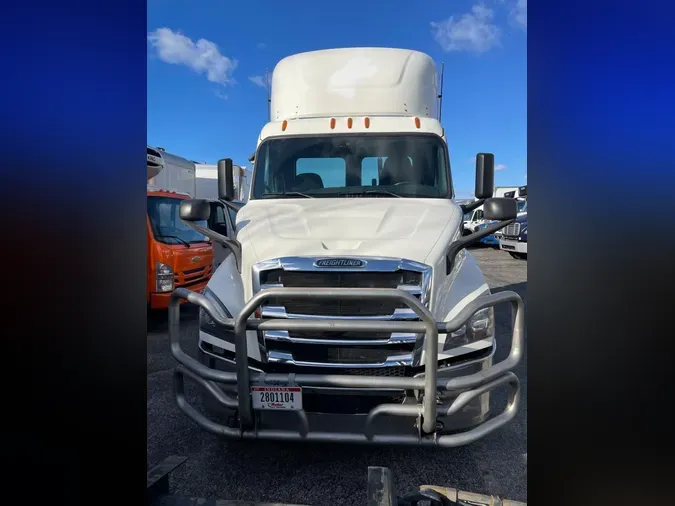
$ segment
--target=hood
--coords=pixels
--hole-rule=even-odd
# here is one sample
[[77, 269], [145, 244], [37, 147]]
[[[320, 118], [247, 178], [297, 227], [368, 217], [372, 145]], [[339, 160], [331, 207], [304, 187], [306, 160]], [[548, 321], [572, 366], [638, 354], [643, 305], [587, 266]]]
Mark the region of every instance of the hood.
[[520, 223], [522, 227], [522, 225], [526, 225], [527, 223], [527, 212], [523, 212], [525, 213], [519, 213], [515, 221], [516, 223]]
[[371, 198], [318, 198], [314, 199], [289, 199], [251, 200], [239, 211], [237, 219], [238, 238], [246, 255], [249, 248], [256, 258], [251, 263], [284, 256], [320, 256], [341, 255], [395, 257], [424, 262], [436, 243], [446, 235], [448, 225], [454, 222], [453, 230], [457, 229], [462, 218], [461, 210], [451, 200], [442, 199]]

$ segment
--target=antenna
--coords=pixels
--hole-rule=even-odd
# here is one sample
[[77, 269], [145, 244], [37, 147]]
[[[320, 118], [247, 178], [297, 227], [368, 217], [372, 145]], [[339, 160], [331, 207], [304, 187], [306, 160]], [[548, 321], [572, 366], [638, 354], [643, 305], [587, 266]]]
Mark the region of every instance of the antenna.
[[444, 72], [444, 64], [443, 62], [441, 66], [440, 85], [440, 92], [437, 98], [439, 99], [439, 107], [438, 118], [439, 122], [441, 121], [442, 113], [442, 102], [443, 94]]
[[271, 88], [269, 78], [269, 69], [266, 69], [265, 80], [267, 92], [268, 112], [268, 122], [272, 121], [271, 120]]

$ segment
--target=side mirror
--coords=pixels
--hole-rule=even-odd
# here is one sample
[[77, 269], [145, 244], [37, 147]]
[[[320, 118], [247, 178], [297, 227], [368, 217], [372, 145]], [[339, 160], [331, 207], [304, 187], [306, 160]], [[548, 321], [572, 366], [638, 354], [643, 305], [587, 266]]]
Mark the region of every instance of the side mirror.
[[517, 217], [518, 209], [517, 200], [510, 198], [487, 198], [483, 205], [483, 214], [485, 219], [491, 221], [502, 221], [515, 219]]
[[235, 191], [234, 188], [233, 161], [229, 158], [218, 160], [217, 170], [218, 182], [218, 193], [219, 199], [230, 202], [234, 200]]
[[182, 201], [180, 206], [179, 213], [180, 218], [191, 228], [215, 242], [219, 243], [233, 252], [235, 259], [238, 272], [241, 272], [241, 244], [235, 240], [230, 239], [222, 234], [198, 223], [200, 221], [208, 221], [211, 214], [211, 206], [209, 201], [204, 199], [192, 199]]
[[208, 200], [202, 199], [191, 199], [189, 200], [183, 200], [180, 205], [179, 214], [181, 219], [188, 222], [205, 221], [209, 219], [211, 210]]
[[490, 153], [478, 153], [476, 157], [476, 170], [475, 193], [475, 197], [478, 199], [487, 199], [493, 197], [494, 187], [494, 154]]
[[527, 195], [527, 185], [519, 187], [519, 188], [518, 192], [520, 197], [526, 197]]

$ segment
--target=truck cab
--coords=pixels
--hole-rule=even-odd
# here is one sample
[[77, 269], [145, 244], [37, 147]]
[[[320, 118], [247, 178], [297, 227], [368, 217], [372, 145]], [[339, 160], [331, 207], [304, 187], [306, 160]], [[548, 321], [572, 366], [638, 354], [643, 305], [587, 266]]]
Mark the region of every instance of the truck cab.
[[[187, 192], [148, 184], [147, 189], [147, 208], [146, 221], [147, 247], [147, 279], [146, 300], [149, 309], [167, 309], [171, 294], [176, 287], [185, 287], [200, 292], [206, 285], [212, 274], [213, 264], [213, 247], [209, 238], [197, 232], [180, 219], [179, 212], [181, 202], [195, 197]], [[182, 170], [172, 166], [171, 159], [155, 148], [148, 147], [148, 181], [161, 184], [171, 178], [166, 172]], [[171, 176], [174, 182], [178, 180], [188, 184], [188, 190], [191, 184], [189, 166], [186, 175], [180, 174]], [[206, 227], [206, 220], [201, 223]]]
[[518, 211], [516, 221], [503, 229], [498, 237], [500, 249], [508, 252], [514, 259], [527, 260], [528, 227], [527, 212], [527, 186], [519, 187]]
[[468, 212], [464, 214], [463, 219], [463, 232], [462, 232], [464, 236], [468, 235], [474, 232], [480, 228], [485, 222], [483, 210], [479, 208]]
[[[465, 247], [512, 222], [517, 213], [514, 199], [493, 199], [494, 155], [478, 153], [475, 201], [461, 206], [455, 201], [446, 136], [438, 117], [437, 71], [432, 58], [420, 52], [393, 48], [352, 48], [308, 52], [282, 59], [273, 72], [269, 122], [262, 129], [257, 141], [250, 198], [242, 208], [235, 203], [232, 159], [219, 161], [219, 202], [236, 212], [235, 237], [212, 231], [203, 232], [230, 250], [201, 294], [178, 288], [173, 295], [169, 318], [177, 322], [178, 300], [185, 297], [200, 306], [198, 358], [182, 352], [175, 327], [169, 327], [173, 355], [180, 364], [175, 373], [176, 401], [184, 413], [209, 432], [229, 437], [454, 446], [475, 440], [511, 420], [518, 406], [518, 379], [510, 370], [519, 362], [523, 344], [524, 320], [522, 301], [514, 292], [492, 293], [478, 265]], [[510, 303], [515, 311], [508, 359], [493, 365], [496, 329], [493, 305]], [[199, 221], [210, 218], [211, 204], [203, 199], [183, 203], [180, 217], [200, 231]], [[481, 206], [484, 219], [498, 221], [492, 228], [463, 235], [463, 216]], [[509, 387], [509, 403], [502, 413], [490, 419], [490, 391], [499, 386]], [[183, 394], [186, 379], [200, 384], [207, 413], [200, 412]]]

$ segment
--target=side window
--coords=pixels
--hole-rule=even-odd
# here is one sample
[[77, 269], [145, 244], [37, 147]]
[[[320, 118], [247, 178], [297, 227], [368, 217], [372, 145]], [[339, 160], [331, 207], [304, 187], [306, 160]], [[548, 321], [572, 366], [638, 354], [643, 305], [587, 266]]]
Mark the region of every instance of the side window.
[[236, 228], [236, 219], [237, 213], [234, 209], [230, 208], [228, 208], [233, 229]]
[[219, 205], [216, 208], [216, 224], [220, 225], [224, 225], [226, 224], [226, 220], [223, 206]]
[[482, 210], [478, 210], [477, 212], [476, 210], [475, 221], [477, 221], [483, 220], [483, 212]]
[[223, 204], [212, 203], [212, 212], [211, 221], [212, 219], [211, 227], [213, 230], [223, 235], [228, 236], [228, 231], [226, 218]]
[[[342, 158], [323, 158], [301, 158], [296, 161], [296, 181], [300, 179], [302, 188], [297, 191], [336, 187], [344, 187], [346, 184], [346, 161]], [[311, 177], [298, 178], [300, 175], [307, 175]]]

